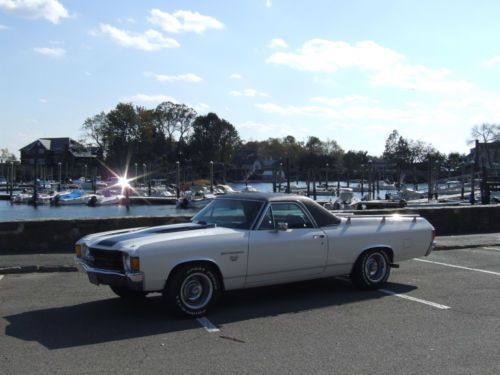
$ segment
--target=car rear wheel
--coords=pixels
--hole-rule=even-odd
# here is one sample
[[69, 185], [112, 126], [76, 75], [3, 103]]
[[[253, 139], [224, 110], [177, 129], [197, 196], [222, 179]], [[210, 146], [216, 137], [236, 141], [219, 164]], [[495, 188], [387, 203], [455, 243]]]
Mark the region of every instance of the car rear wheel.
[[164, 290], [163, 295], [169, 309], [173, 311], [176, 315], [187, 317], [198, 317], [204, 315], [213, 304], [220, 292], [220, 282], [214, 267], [207, 264], [199, 263], [194, 263], [183, 266], [176, 270], [169, 280]]
[[390, 262], [387, 254], [384, 250], [378, 249], [363, 252], [355, 263], [351, 277], [353, 283], [359, 288], [365, 290], [374, 290], [379, 288], [384, 285], [388, 278], [390, 273]]
[[137, 300], [145, 298], [147, 293], [145, 292], [137, 291], [124, 287], [120, 287], [110, 286], [111, 290], [118, 296], [124, 299], [131, 300]]

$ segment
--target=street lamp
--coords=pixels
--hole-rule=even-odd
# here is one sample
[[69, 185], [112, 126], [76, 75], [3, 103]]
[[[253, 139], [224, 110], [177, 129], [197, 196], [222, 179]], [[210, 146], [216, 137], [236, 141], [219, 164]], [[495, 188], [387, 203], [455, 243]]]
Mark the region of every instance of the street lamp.
[[85, 164], [84, 167], [84, 177], [86, 183], [87, 177], [87, 164]]
[[135, 169], [135, 179], [137, 182], [138, 170], [138, 166], [137, 162], [134, 163]]
[[176, 161], [176, 186], [177, 198], [181, 197], [180, 196], [180, 162], [178, 161]]
[[374, 188], [373, 173], [373, 162], [370, 158], [370, 160], [368, 160], [369, 168], [369, 173], [368, 190], [370, 197], [370, 199], [375, 196]]
[[61, 171], [62, 163], [60, 162], [58, 162], [58, 191], [62, 190], [61, 189], [61, 183], [62, 183], [61, 179], [61, 175], [62, 169]]
[[283, 164], [284, 163], [280, 162], [280, 166], [278, 178], [279, 179], [278, 192], [281, 192], [281, 182], [283, 173], [282, 166], [283, 168]]
[[328, 175], [329, 163], [326, 163], [325, 179], [325, 188], [328, 192]]
[[11, 170], [10, 183], [11, 187], [10, 192], [10, 198], [12, 199], [14, 184], [14, 179], [15, 181], [14, 174], [14, 163], [11, 159]]
[[214, 175], [213, 174], [214, 172], [213, 167], [213, 163], [214, 165], [213, 161], [210, 161], [210, 190], [212, 194], [213, 192], [213, 179]]
[[143, 168], [143, 183], [146, 184], [146, 180], [147, 164], [145, 163], [142, 164]]

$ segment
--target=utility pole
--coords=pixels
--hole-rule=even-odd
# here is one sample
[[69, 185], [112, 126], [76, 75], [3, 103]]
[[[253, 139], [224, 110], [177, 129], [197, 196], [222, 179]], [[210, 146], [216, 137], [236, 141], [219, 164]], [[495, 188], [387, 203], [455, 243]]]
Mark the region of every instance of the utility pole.
[[287, 188], [286, 192], [289, 194], [291, 193], [290, 182], [290, 161], [288, 157], [287, 157], [286, 161], [287, 165]]
[[475, 204], [475, 174], [477, 163], [479, 159], [479, 141], [475, 139], [475, 148], [474, 159], [471, 164], [471, 189], [470, 200], [470, 204], [473, 205]]
[[316, 186], [316, 172], [317, 171], [313, 170], [313, 198], [316, 202], [317, 197]]
[[210, 192], [213, 193], [214, 174], [214, 172], [213, 165], [214, 165], [213, 161], [210, 161]]
[[430, 202], [432, 199], [432, 158], [430, 154], [428, 156], [428, 201]]
[[178, 161], [176, 161], [176, 188], [177, 198], [181, 197], [180, 196], [180, 162]]

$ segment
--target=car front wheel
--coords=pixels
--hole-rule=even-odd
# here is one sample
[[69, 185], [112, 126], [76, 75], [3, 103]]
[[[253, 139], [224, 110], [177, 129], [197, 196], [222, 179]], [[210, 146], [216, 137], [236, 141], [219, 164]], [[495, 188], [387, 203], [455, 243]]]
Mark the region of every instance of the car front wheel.
[[187, 317], [198, 317], [204, 315], [213, 303], [220, 292], [220, 284], [218, 276], [213, 267], [206, 264], [188, 264], [176, 270], [169, 280], [163, 293], [163, 296], [168, 306], [175, 314]]
[[384, 250], [377, 249], [375, 250], [367, 251], [361, 254], [354, 266], [351, 278], [354, 284], [359, 288], [365, 290], [374, 290], [380, 288], [388, 279], [390, 272], [390, 264], [388, 256]]

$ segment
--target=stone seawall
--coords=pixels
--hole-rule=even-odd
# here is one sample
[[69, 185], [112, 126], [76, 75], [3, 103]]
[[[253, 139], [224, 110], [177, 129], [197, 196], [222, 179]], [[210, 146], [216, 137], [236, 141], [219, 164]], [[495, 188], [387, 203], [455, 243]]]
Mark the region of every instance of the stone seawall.
[[[185, 222], [189, 221], [189, 216], [165, 217], [142, 217], [68, 219], [22, 220], [0, 222], [0, 254], [63, 252], [72, 252], [75, 242], [86, 234], [126, 228], [150, 226]], [[438, 235], [458, 235], [480, 233], [500, 232], [500, 205], [449, 207], [409, 209], [396, 209], [353, 211], [353, 213], [361, 215], [367, 214], [386, 215], [395, 213], [404, 214], [419, 214], [431, 222], [436, 229]]]
[[402, 214], [418, 214], [426, 219], [435, 227], [437, 234], [442, 236], [500, 232], [500, 205], [456, 206], [441, 207], [389, 209], [375, 210], [353, 211], [353, 213], [362, 215], [366, 214], [373, 215], [386, 215], [395, 213]]
[[152, 226], [188, 222], [191, 216], [162, 217], [149, 217], [139, 216], [137, 217], [103, 218], [65, 219], [26, 220], [8, 221], [0, 221], [0, 254], [31, 253], [72, 252], [74, 248], [74, 243], [80, 238], [91, 233], [115, 230], [127, 228]]

